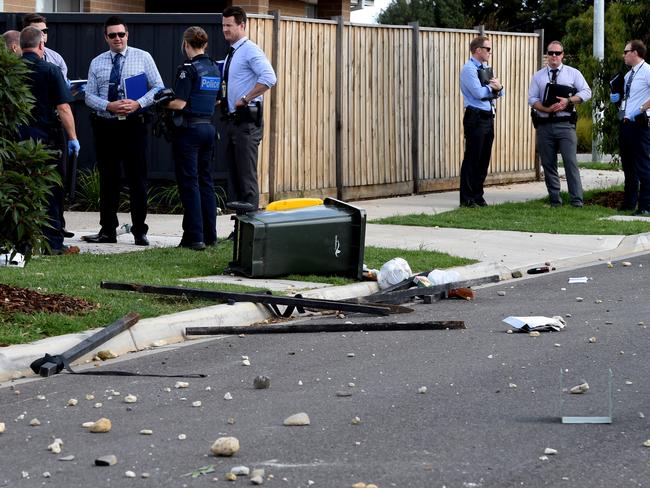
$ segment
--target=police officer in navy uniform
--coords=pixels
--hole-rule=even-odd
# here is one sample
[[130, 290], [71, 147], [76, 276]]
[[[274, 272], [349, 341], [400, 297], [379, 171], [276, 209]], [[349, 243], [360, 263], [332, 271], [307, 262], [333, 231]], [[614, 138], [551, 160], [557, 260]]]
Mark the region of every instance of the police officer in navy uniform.
[[[31, 112], [32, 118], [28, 124], [18, 127], [20, 140], [32, 139], [41, 142], [49, 148], [60, 151], [61, 156], [66, 153], [78, 155], [80, 147], [76, 134], [73, 114], [69, 104], [73, 99], [59, 68], [43, 59], [45, 46], [41, 30], [30, 25], [20, 32], [20, 46], [22, 50], [22, 58], [31, 70], [26, 81], [35, 102]], [[43, 234], [49, 246], [45, 253], [54, 255], [75, 254], [79, 252], [78, 246], [67, 246], [63, 244], [62, 216], [63, 212], [63, 187], [59, 184], [55, 184], [50, 189], [47, 212], [49, 225], [43, 227]], [[58, 136], [62, 125], [69, 139], [64, 147], [63, 138]], [[62, 157], [56, 160], [58, 172], [62, 174]]]
[[205, 54], [208, 41], [207, 33], [201, 27], [193, 26], [184, 31], [182, 49], [189, 59], [178, 68], [174, 88], [176, 97], [166, 107], [175, 111], [172, 147], [177, 182], [184, 211], [183, 222], [183, 236], [179, 247], [187, 248], [198, 251], [216, 243], [216, 200], [210, 166], [214, 149], [215, 129], [212, 122], [217, 96], [220, 88], [221, 76], [217, 64]]

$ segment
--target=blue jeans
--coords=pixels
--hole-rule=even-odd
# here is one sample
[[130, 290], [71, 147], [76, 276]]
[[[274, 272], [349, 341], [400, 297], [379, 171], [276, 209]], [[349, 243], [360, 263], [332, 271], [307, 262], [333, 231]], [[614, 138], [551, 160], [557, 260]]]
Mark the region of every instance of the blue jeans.
[[185, 128], [176, 129], [172, 143], [172, 147], [177, 183], [184, 212], [182, 225], [183, 229], [182, 243], [190, 244], [197, 242], [212, 244], [216, 242], [216, 200], [210, 168], [214, 148], [215, 128], [211, 123], [204, 123]]

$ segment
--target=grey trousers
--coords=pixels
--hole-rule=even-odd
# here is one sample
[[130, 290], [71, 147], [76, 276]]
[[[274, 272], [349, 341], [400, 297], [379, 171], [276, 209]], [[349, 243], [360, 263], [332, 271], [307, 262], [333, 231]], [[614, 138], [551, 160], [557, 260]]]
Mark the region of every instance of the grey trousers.
[[561, 154], [563, 161], [571, 204], [580, 206], [583, 202], [583, 192], [576, 155], [577, 149], [577, 137], [574, 125], [567, 121], [539, 125], [537, 129], [537, 146], [545, 176], [545, 181], [551, 204], [562, 203], [560, 196], [560, 181], [557, 163], [557, 152]]

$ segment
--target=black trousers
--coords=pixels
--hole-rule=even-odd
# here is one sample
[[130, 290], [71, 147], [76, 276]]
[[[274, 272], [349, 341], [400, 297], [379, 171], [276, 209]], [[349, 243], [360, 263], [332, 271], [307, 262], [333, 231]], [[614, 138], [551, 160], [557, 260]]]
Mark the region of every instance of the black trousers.
[[492, 113], [466, 108], [464, 115], [463, 122], [465, 142], [465, 150], [461, 168], [460, 183], [460, 205], [466, 205], [484, 202], [484, 185], [489, 165], [494, 137], [494, 119]]
[[251, 122], [242, 122], [238, 123], [233, 120], [226, 120], [224, 124], [224, 137], [226, 146], [227, 178], [228, 201], [241, 201], [251, 203], [255, 208], [259, 208], [259, 189], [257, 171], [257, 163], [259, 147], [264, 129]]
[[147, 234], [148, 228], [145, 222], [147, 214], [147, 162], [146, 158], [149, 139], [149, 124], [144, 115], [135, 115], [123, 120], [101, 118], [97, 116], [92, 117], [96, 153], [100, 180], [100, 220], [101, 232], [114, 237], [118, 223], [117, 215], [121, 186], [122, 167], [128, 182], [132, 223], [131, 231], [134, 235]]
[[647, 122], [626, 121], [621, 123], [619, 135], [619, 143], [622, 167], [625, 179], [624, 188], [624, 197], [623, 208], [632, 210], [638, 205], [639, 210], [650, 210], [650, 129]]

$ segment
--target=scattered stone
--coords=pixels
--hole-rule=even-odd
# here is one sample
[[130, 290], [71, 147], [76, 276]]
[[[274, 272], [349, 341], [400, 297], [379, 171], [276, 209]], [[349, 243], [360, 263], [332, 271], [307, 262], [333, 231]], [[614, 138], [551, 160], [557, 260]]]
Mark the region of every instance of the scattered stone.
[[422, 386], [418, 388], [418, 392], [419, 394], [423, 394], [427, 393], [428, 390], [426, 386]]
[[86, 400], [90, 401], [95, 399], [95, 396], [92, 394], [86, 394], [85, 397]]
[[357, 416], [356, 416], [352, 419], [351, 424], [354, 425], [359, 425], [361, 423], [361, 419]]
[[626, 380], [625, 383], [627, 385], [632, 385], [633, 383], [632, 381]]
[[51, 477], [51, 473], [47, 471], [45, 472], [43, 472], [42, 475], [44, 478], [49, 478]]
[[192, 407], [200, 407], [202, 406], [202, 402], [200, 401], [195, 401], [192, 403]]
[[32, 418], [34, 419], [30, 420], [29, 425], [34, 427], [42, 425], [41, 424], [41, 422], [36, 418]]
[[154, 341], [152, 344], [153, 347], [162, 347], [167, 345], [168, 344], [166, 340], [161, 339], [161, 340]]
[[624, 267], [628, 267], [632, 265], [632, 263], [628, 261], [624, 261], [621, 263]]
[[510, 388], [517, 388], [517, 385], [514, 383], [509, 383], [508, 386]]
[[124, 403], [136, 403], [137, 401], [137, 396], [130, 394], [128, 394], [128, 395], [124, 397]]
[[187, 437], [186, 434], [179, 434], [178, 436], [178, 440], [186, 440]]
[[[352, 488], [367, 488], [367, 487], [366, 483], [360, 482], [358, 482], [354, 484], [353, 483]], [[514, 277], [514, 272], [513, 275]]]
[[544, 454], [547, 455], [556, 455], [558, 451], [556, 449], [550, 448], [548, 448], [548, 447], [544, 449]]
[[187, 388], [189, 387], [189, 383], [188, 382], [178, 381], [175, 384], [175, 388], [179, 389], [182, 388]]
[[94, 408], [100, 408], [104, 405], [103, 404], [102, 402], [98, 402], [94, 404]]
[[41, 401], [46, 399], [45, 395], [40, 394], [36, 396], [37, 401], [38, 400], [42, 400]]
[[76, 406], [78, 404], [78, 400], [76, 398], [72, 398], [68, 400], [67, 405], [68, 406]]
[[105, 360], [117, 358], [119, 355], [113, 351], [111, 350], [102, 350], [97, 353], [97, 355], [101, 361], [105, 361]]
[[645, 447], [650, 447], [650, 439], [649, 439], [645, 441], [643, 443], [644, 448]]
[[544, 455], [542, 456], [540, 456], [539, 459], [543, 461], [548, 461], [549, 457], [548, 459], [548, 456]]
[[224, 400], [232, 400], [233, 398], [232, 394], [230, 392], [226, 392], [226, 394], [224, 396]]
[[303, 384], [302, 380], [299, 380], [298, 383], [299, 386], [303, 386]]
[[605, 321], [605, 325], [613, 325], [613, 322], [611, 321]]
[[508, 334], [512, 334], [514, 333], [512, 329], [507, 329], [509, 330], [506, 330], [507, 335]]
[[561, 344], [560, 343], [554, 343], [554, 347], [559, 347], [557, 348], [561, 347]]
[[347, 357], [352, 358], [356, 357], [355, 356], [355, 353], [349, 353], [348, 352]]
[[75, 459], [75, 456], [73, 455], [69, 455], [59, 458], [59, 461], [71, 461]]
[[211, 447], [211, 452], [216, 456], [231, 456], [239, 451], [240, 447], [239, 440], [234, 437], [220, 437], [215, 441]]
[[500, 296], [506, 296], [506, 292], [502, 290], [498, 290], [500, 291], [497, 291], [497, 295]]
[[255, 476], [250, 478], [251, 483], [255, 485], [262, 485], [264, 481], [263, 477], [259, 476]]
[[235, 420], [233, 417], [229, 417], [227, 420], [227, 423], [230, 425], [234, 425], [236, 421]]
[[85, 422], [81, 425], [83, 426], [81, 427], [88, 428], [95, 424], [94, 423], [93, 421], [88, 421], [90, 422]]
[[136, 477], [136, 473], [132, 471], [129, 470], [124, 473], [126, 478], [134, 478]]
[[539, 331], [531, 331], [530, 333], [529, 331], [529, 336], [532, 337], [539, 337], [541, 335]]
[[640, 326], [644, 325], [644, 321], [640, 321], [636, 324]]
[[93, 433], [105, 433], [110, 431], [112, 427], [111, 421], [107, 418], [100, 418], [89, 427], [89, 431]]
[[24, 479], [29, 479], [29, 473], [25, 471], [21, 471], [21, 477]]
[[255, 390], [256, 389], [268, 389], [270, 386], [270, 379], [266, 376], [261, 375], [254, 378], [254, 382], [253, 382]]
[[62, 440], [57, 438], [57, 439], [53, 440], [55, 441], [47, 447], [49, 451], [53, 452], [55, 454], [60, 454], [62, 450], [62, 446], [63, 444]]
[[245, 366], [250, 366], [251, 364], [249, 359], [243, 359], [242, 361], [242, 365]]
[[609, 261], [606, 263], [608, 268], [614, 268], [614, 266], [612, 262], [610, 261]]
[[303, 412], [292, 415], [284, 420], [283, 424], [286, 426], [303, 426], [310, 425], [310, 418], [306, 413]]
[[336, 394], [337, 397], [347, 397], [352, 396], [353, 393], [349, 391], [337, 391]]
[[593, 336], [588, 339], [589, 344], [590, 343], [595, 343], [597, 340], [595, 336]]
[[150, 473], [146, 472], [144, 472], [141, 474], [141, 478], [145, 479], [150, 478]]
[[231, 469], [231, 473], [235, 474], [237, 476], [248, 476], [250, 473], [250, 469], [246, 466], [237, 466], [232, 468]]
[[589, 386], [587, 382], [584, 382], [571, 388], [570, 391], [571, 394], [582, 394], [588, 391], [589, 390]]
[[250, 476], [252, 477], [261, 476], [259, 477], [264, 477], [265, 473], [265, 470], [262, 468], [255, 468], [257, 469], [253, 469]]
[[237, 475], [231, 472], [227, 472], [224, 478], [227, 481], [236, 481], [237, 479]]
[[117, 457], [114, 455], [105, 455], [95, 459], [95, 465], [98, 466], [112, 466], [116, 464], [117, 464]]
[[580, 297], [576, 297], [576, 302], [583, 302], [584, 300], [584, 298]]
[[603, 300], [601, 299], [596, 299], [594, 303], [598, 304], [603, 303]]
[[0, 422], [0, 434], [4, 433], [6, 429], [6, 426], [4, 422]]
[[142, 435], [153, 435], [153, 430], [149, 429], [143, 429], [138, 432]]
[[516, 270], [511, 273], [511, 274], [513, 278], [521, 278], [523, 275], [521, 271], [520, 270]]
[[353, 388], [357, 385], [356, 384], [352, 382], [351, 382], [346, 386]]
[[644, 419], [645, 417], [644, 413], [643, 412], [639, 412], [638, 416], [640, 417], [638, 418]]

